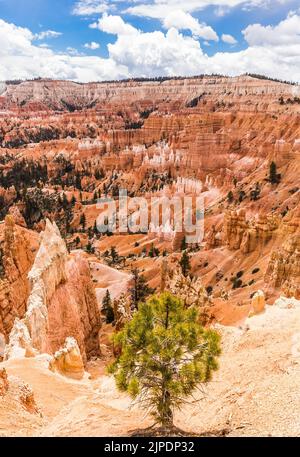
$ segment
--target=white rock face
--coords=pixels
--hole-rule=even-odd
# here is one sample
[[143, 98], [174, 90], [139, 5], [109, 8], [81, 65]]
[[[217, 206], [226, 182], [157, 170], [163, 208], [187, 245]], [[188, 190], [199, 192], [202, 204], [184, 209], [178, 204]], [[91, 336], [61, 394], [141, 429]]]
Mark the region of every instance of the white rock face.
[[55, 223], [52, 223], [47, 219], [45, 230], [41, 236], [40, 246], [38, 251], [32, 268], [28, 275], [31, 285], [31, 292], [27, 304], [27, 311], [23, 320], [16, 320], [10, 336], [8, 348], [5, 354], [6, 359], [10, 358], [16, 354], [24, 357], [26, 350], [22, 341], [27, 341], [31, 346], [41, 352], [48, 352], [48, 304], [57, 288], [66, 278], [65, 264], [68, 254], [66, 246]]
[[9, 343], [6, 345], [4, 353], [4, 360], [20, 358], [24, 357], [29, 353], [33, 353], [32, 343], [28, 328], [22, 320], [16, 318], [13, 328], [10, 334]]

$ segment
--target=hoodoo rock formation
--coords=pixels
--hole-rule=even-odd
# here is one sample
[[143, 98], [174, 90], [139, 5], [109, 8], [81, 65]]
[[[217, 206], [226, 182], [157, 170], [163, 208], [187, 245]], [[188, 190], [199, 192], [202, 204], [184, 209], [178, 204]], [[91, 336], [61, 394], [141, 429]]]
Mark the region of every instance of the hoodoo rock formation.
[[34, 254], [37, 247], [37, 235], [33, 232], [29, 232], [16, 225], [11, 215], [5, 217], [5, 222], [0, 227], [0, 333], [4, 334], [6, 340], [13, 326], [15, 318], [22, 318], [26, 312], [27, 300], [30, 288], [29, 282], [27, 276], [32, 266], [34, 259]]
[[64, 347], [55, 353], [53, 358], [50, 362], [49, 368], [53, 371], [57, 371], [62, 374], [68, 377], [75, 379], [82, 379], [84, 375], [84, 366], [79, 347], [75, 339], [68, 337], [65, 342]]
[[88, 357], [99, 353], [99, 345], [98, 334], [100, 327], [100, 318], [95, 294], [93, 290], [90, 272], [87, 261], [78, 256], [68, 259], [68, 251], [56, 225], [47, 220], [45, 230], [41, 235], [40, 246], [33, 265], [28, 275], [31, 289], [27, 302], [26, 311], [22, 320], [16, 319], [5, 354], [5, 358], [24, 356], [35, 350], [41, 353], [52, 353], [59, 349], [67, 337], [72, 336], [76, 337], [84, 360]]
[[288, 237], [281, 248], [277, 249], [272, 253], [265, 277], [265, 281], [269, 286], [282, 291], [286, 297], [294, 297], [299, 300], [300, 296], [300, 234], [296, 234]]

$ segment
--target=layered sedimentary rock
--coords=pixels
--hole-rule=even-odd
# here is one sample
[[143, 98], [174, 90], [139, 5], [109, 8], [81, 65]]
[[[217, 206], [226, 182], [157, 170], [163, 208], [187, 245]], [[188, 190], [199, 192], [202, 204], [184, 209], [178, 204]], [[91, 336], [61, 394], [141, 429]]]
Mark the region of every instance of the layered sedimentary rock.
[[297, 234], [289, 236], [283, 244], [281, 248], [272, 252], [269, 264], [266, 272], [265, 279], [266, 284], [270, 287], [281, 290], [285, 296], [290, 297], [300, 298], [300, 235], [298, 232]]
[[66, 276], [65, 265], [68, 253], [65, 244], [62, 239], [56, 224], [52, 224], [47, 219], [45, 230], [42, 234], [40, 247], [35, 259], [34, 264], [28, 276], [31, 284], [31, 291], [27, 305], [27, 311], [25, 317], [25, 322], [29, 330], [33, 346], [41, 352], [49, 352], [49, 341], [48, 337], [49, 331], [48, 310], [52, 297], [59, 286], [66, 281]]
[[0, 333], [3, 333], [6, 339], [7, 339], [14, 323], [16, 317], [23, 317], [27, 308], [27, 302], [30, 286], [27, 276], [34, 260], [34, 255], [37, 243], [37, 236], [33, 232], [29, 232], [21, 228], [15, 224], [13, 217], [10, 215], [6, 217], [5, 222], [0, 227], [0, 318]]
[[16, 85], [7, 84], [0, 98], [1, 108], [7, 108], [16, 109], [23, 106], [38, 111], [82, 109], [105, 104], [112, 107], [117, 103], [121, 106], [142, 102], [144, 106], [153, 106], [158, 105], [163, 108], [178, 107], [206, 102], [208, 105], [213, 100], [223, 103], [220, 107], [224, 107], [227, 98], [233, 100], [241, 108], [248, 99], [255, 100], [257, 107], [263, 107], [265, 101], [275, 99], [279, 96], [290, 97], [294, 95], [293, 87], [288, 85], [262, 79], [258, 79], [245, 76], [233, 78], [207, 76], [197, 78], [139, 82], [135, 81], [104, 83], [79, 84], [66, 81], [41, 80], [24, 82]]
[[99, 355], [99, 332], [101, 324], [100, 315], [89, 264], [83, 253], [79, 253], [71, 256], [66, 263], [66, 281], [59, 286], [53, 295], [48, 307], [49, 331], [49, 342], [52, 353], [60, 349], [67, 337], [74, 337], [78, 343], [84, 362], [90, 357]]
[[77, 339], [84, 361], [90, 356], [99, 352], [98, 334], [100, 326], [100, 318], [95, 293], [93, 287], [88, 262], [79, 257], [68, 259], [68, 252], [56, 225], [47, 220], [45, 230], [41, 236], [41, 243], [32, 268], [28, 275], [30, 280], [31, 288], [27, 303], [27, 310], [22, 320], [16, 320], [10, 335], [10, 340], [5, 353], [6, 358], [29, 355], [34, 350], [41, 352], [52, 353], [58, 350], [68, 336], [73, 336]]
[[265, 216], [260, 214], [257, 220], [247, 220], [245, 211], [243, 210], [238, 211], [229, 211], [225, 214], [223, 232], [223, 240], [230, 250], [235, 250], [240, 249], [245, 254], [253, 252], [258, 246], [263, 246], [270, 241], [275, 232], [279, 226], [280, 220], [277, 216], [269, 215]]

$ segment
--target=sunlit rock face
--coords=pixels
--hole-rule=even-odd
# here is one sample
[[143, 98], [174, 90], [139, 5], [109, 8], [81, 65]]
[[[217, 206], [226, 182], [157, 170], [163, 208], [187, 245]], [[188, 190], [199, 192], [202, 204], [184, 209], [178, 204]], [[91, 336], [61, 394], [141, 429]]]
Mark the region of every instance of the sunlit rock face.
[[0, 241], [2, 239], [1, 247], [2, 249], [2, 256], [0, 280], [0, 332], [7, 339], [12, 328], [16, 317], [22, 318], [26, 312], [27, 306], [27, 301], [30, 288], [30, 284], [27, 276], [33, 264], [35, 249], [37, 249], [37, 242], [38, 236], [34, 232], [30, 233], [16, 224], [14, 218], [9, 214], [2, 225], [0, 225]]
[[265, 278], [265, 282], [275, 289], [280, 289], [286, 297], [293, 297], [299, 300], [300, 296], [300, 234], [298, 234], [289, 236], [283, 244], [282, 247], [272, 252], [266, 274]]
[[63, 347], [58, 351], [54, 355], [54, 356], [50, 362], [49, 367], [52, 371], [56, 371], [65, 376], [75, 379], [79, 380], [83, 378], [84, 374], [84, 367], [83, 362], [78, 344], [74, 338], [67, 338]]
[[28, 275], [31, 289], [27, 302], [26, 311], [22, 320], [16, 320], [10, 334], [10, 338], [5, 353], [5, 358], [25, 356], [35, 351], [42, 353], [52, 353], [59, 349], [67, 337], [72, 336], [77, 338], [84, 362], [90, 355], [97, 355], [99, 348], [98, 334], [100, 326], [100, 318], [95, 294], [87, 261], [79, 256], [69, 258], [67, 249], [56, 225], [47, 220], [45, 229], [41, 236], [39, 249], [36, 255], [34, 263]]

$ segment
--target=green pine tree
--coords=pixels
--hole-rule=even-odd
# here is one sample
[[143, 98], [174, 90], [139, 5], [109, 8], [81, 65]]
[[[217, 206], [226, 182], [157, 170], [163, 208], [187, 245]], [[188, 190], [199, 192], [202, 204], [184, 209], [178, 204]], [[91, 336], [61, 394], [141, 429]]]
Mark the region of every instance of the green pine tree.
[[182, 271], [182, 274], [186, 277], [187, 277], [191, 269], [190, 258], [187, 252], [185, 250], [182, 255], [181, 259], [179, 263], [181, 267]]
[[102, 302], [102, 311], [106, 318], [106, 323], [109, 324], [113, 323], [115, 319], [114, 314], [114, 310], [113, 310], [111, 297], [108, 288]]
[[280, 175], [278, 175], [277, 170], [277, 166], [275, 162], [273, 160], [270, 165], [269, 172], [269, 181], [273, 184], [278, 184], [280, 180]]
[[132, 287], [130, 288], [131, 302], [131, 306], [132, 310], [134, 310], [138, 309], [139, 303], [144, 302], [149, 296], [153, 294], [155, 290], [151, 288], [147, 285], [147, 282], [144, 276], [140, 274], [138, 269], [134, 269], [132, 272], [133, 278], [132, 282]]
[[83, 230], [85, 230], [86, 226], [86, 217], [84, 213], [83, 213], [80, 218], [80, 225], [81, 225]]
[[115, 246], [112, 246], [110, 250], [110, 255], [112, 263], [113, 264], [117, 264], [119, 261], [119, 256]]
[[186, 236], [184, 236], [183, 240], [182, 238], [181, 247], [181, 251], [183, 251], [187, 249]]
[[232, 191], [229, 191], [227, 197], [227, 201], [230, 203], [232, 203], [234, 199], [234, 196]]
[[120, 354], [114, 363], [109, 367], [109, 371], [114, 374], [118, 388], [129, 393], [143, 407], [150, 410], [156, 424], [160, 424], [162, 431], [167, 435], [176, 432], [173, 422], [174, 412], [181, 407], [200, 384], [210, 380], [213, 371], [217, 369], [217, 358], [220, 354], [220, 336], [216, 331], [204, 329], [198, 322], [198, 311], [194, 308], [184, 309], [182, 302], [167, 292], [159, 296], [154, 296], [145, 303], [140, 305], [139, 309], [123, 330], [114, 337], [114, 343], [120, 350]]
[[86, 252], [92, 254], [96, 253], [95, 252], [95, 249], [90, 241], [89, 241], [86, 247]]
[[95, 221], [93, 229], [94, 234], [97, 235], [98, 234], [97, 221]]

